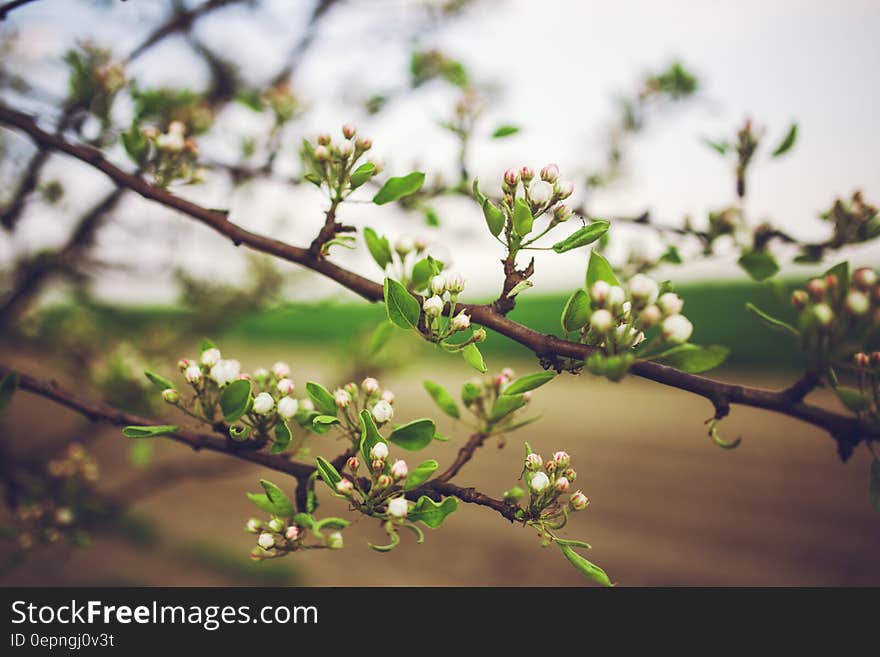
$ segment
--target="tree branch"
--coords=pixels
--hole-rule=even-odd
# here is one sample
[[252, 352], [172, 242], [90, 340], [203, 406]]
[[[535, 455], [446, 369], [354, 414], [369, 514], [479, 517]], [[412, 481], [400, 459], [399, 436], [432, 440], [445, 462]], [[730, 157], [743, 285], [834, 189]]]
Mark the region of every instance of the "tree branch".
[[[38, 145], [60, 151], [89, 164], [105, 174], [118, 185], [126, 187], [146, 198], [183, 213], [228, 237], [236, 246], [241, 245], [300, 265], [322, 274], [370, 301], [383, 301], [383, 289], [381, 285], [323, 259], [317, 259], [307, 249], [291, 245], [244, 229], [228, 220], [227, 212], [205, 208], [171, 193], [119, 168], [104, 158], [100, 151], [88, 146], [69, 143], [63, 137], [43, 131], [30, 116], [0, 104], [0, 123], [26, 132]], [[730, 384], [693, 374], [686, 373], [654, 362], [636, 361], [631, 370], [635, 375], [702, 396], [712, 403], [719, 418], [726, 415], [732, 403], [770, 410], [807, 422], [825, 430], [837, 440], [842, 454], [846, 454], [862, 440], [880, 441], [880, 425], [806, 404], [801, 401], [793, 402], [787, 391], [773, 391]], [[590, 346], [537, 332], [498, 313], [489, 305], [458, 304], [455, 312], [466, 311], [474, 322], [495, 331], [529, 348], [543, 362], [554, 362], [559, 358], [585, 360], [594, 349]]]
[[33, 2], [36, 0], [12, 0], [0, 6], [0, 21], [5, 20], [10, 12], [20, 7]]

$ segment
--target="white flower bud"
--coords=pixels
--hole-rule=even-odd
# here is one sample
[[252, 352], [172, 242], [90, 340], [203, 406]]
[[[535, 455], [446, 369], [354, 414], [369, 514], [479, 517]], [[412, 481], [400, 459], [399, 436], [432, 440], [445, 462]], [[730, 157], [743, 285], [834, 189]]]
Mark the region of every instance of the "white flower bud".
[[415, 244], [413, 238], [407, 234], [397, 239], [394, 247], [396, 252], [402, 257], [404, 257], [411, 252], [415, 248]]
[[327, 539], [326, 544], [328, 548], [333, 549], [342, 549], [344, 546], [344, 541], [341, 532], [337, 531], [330, 534]]
[[853, 273], [853, 282], [855, 286], [864, 291], [866, 291], [875, 285], [878, 281], [878, 277], [875, 271], [869, 268], [860, 268]]
[[558, 181], [555, 186], [556, 192], [560, 199], [564, 200], [572, 195], [574, 190], [574, 184], [569, 181]]
[[669, 342], [681, 344], [687, 342], [693, 331], [693, 325], [685, 316], [676, 314], [670, 316], [663, 320], [661, 327], [661, 331], [664, 339]]
[[210, 373], [211, 377], [220, 387], [240, 378], [240, 361], [233, 359], [219, 361], [211, 368]]
[[271, 412], [275, 405], [273, 397], [269, 393], [261, 392], [253, 399], [253, 411], [258, 414], [264, 415]]
[[813, 315], [820, 326], [826, 327], [830, 326], [834, 319], [834, 314], [828, 303], [819, 303], [812, 307]]
[[351, 141], [347, 140], [343, 140], [338, 146], [338, 151], [341, 157], [346, 158], [352, 154], [354, 150], [354, 145]]
[[275, 546], [275, 542], [274, 537], [268, 533], [261, 533], [258, 539], [258, 545], [264, 549], [264, 550], [268, 550]]
[[659, 291], [659, 286], [653, 279], [643, 274], [636, 274], [629, 280], [629, 287], [632, 298], [640, 305], [644, 305], [653, 304], [657, 299]]
[[395, 396], [393, 392], [389, 390], [384, 390], [381, 396], [381, 399], [389, 403], [389, 404], [393, 404], [395, 400]]
[[868, 296], [862, 292], [856, 290], [852, 290], [847, 293], [844, 305], [846, 312], [855, 317], [861, 317], [867, 314], [870, 308], [870, 300]]
[[611, 286], [608, 295], [608, 305], [612, 308], [619, 308], [624, 304], [626, 297], [625, 292], [621, 286]]
[[598, 309], [592, 313], [590, 320], [590, 326], [596, 331], [602, 334], [606, 333], [611, 329], [614, 322], [614, 319], [611, 313], [605, 309]]
[[300, 528], [296, 525], [291, 525], [286, 529], [285, 537], [290, 541], [295, 541], [299, 538], [301, 533]]
[[439, 296], [435, 295], [425, 300], [423, 305], [423, 309], [426, 315], [430, 317], [436, 317], [441, 314], [444, 306], [443, 300]]
[[668, 292], [661, 295], [657, 301], [657, 306], [659, 307], [663, 314], [667, 316], [680, 314], [683, 308], [684, 302], [676, 293]]
[[275, 363], [272, 367], [272, 372], [276, 378], [280, 379], [285, 377], [290, 374], [290, 368], [288, 364], [280, 361]]
[[209, 348], [204, 351], [201, 355], [200, 360], [201, 364], [210, 367], [216, 364], [221, 358], [221, 352], [216, 348]]
[[401, 519], [406, 518], [408, 511], [408, 501], [403, 497], [396, 497], [388, 502], [388, 514], [394, 518]]
[[459, 331], [466, 330], [470, 325], [470, 318], [463, 310], [459, 315], [455, 316], [452, 321], [452, 327], [455, 331]]
[[159, 149], [171, 152], [181, 152], [184, 148], [185, 144], [185, 140], [182, 135], [174, 133], [169, 133], [165, 134], [160, 134], [156, 140], [156, 144]]
[[434, 295], [442, 295], [446, 290], [446, 277], [442, 274], [438, 274], [431, 279], [431, 285], [430, 283], [431, 290]]
[[257, 381], [261, 381], [267, 379], [269, 375], [269, 371], [264, 368], [257, 368], [253, 373], [253, 378]]
[[605, 281], [599, 280], [592, 285], [590, 289], [590, 296], [593, 302], [601, 306], [606, 303], [611, 287], [611, 285]]
[[388, 456], [389, 452], [387, 444], [384, 442], [378, 442], [372, 447], [370, 454], [373, 460], [385, 460]]
[[367, 377], [362, 381], [361, 386], [362, 390], [369, 395], [375, 394], [379, 389], [379, 384], [376, 379], [371, 377]]
[[283, 395], [288, 395], [292, 393], [295, 387], [294, 383], [291, 379], [287, 378], [281, 378], [276, 385], [276, 389]]
[[533, 474], [529, 485], [534, 492], [539, 493], [546, 489], [550, 485], [550, 481], [547, 475], [543, 471], [538, 471]]
[[662, 318], [662, 314], [658, 306], [652, 304], [643, 309], [640, 315], [640, 325], [646, 328], [649, 328], [658, 324]]
[[349, 496], [353, 491], [353, 483], [348, 479], [343, 478], [337, 483], [336, 488], [337, 492], [345, 496]]
[[342, 134], [346, 139], [350, 139], [355, 136], [356, 132], [356, 128], [352, 123], [347, 123], [342, 126]]
[[446, 283], [446, 289], [453, 294], [457, 294], [462, 292], [465, 286], [465, 282], [463, 277], [460, 273], [451, 271], [445, 271], [443, 273]]
[[162, 397], [164, 401], [170, 404], [176, 404], [179, 402], [180, 398], [179, 392], [172, 388], [169, 388], [162, 391]]
[[184, 376], [187, 382], [192, 383], [196, 383], [200, 380], [202, 375], [201, 370], [198, 365], [191, 365], [184, 371]]
[[322, 145], [318, 145], [318, 146], [314, 148], [314, 155], [316, 160], [320, 162], [326, 162], [330, 157], [330, 152], [326, 146]]
[[346, 408], [350, 405], [351, 401], [351, 397], [348, 392], [340, 388], [334, 391], [334, 399], [337, 407], [341, 409]]
[[299, 404], [296, 399], [288, 396], [285, 396], [279, 400], [277, 405], [278, 413], [283, 418], [288, 419], [294, 417], [298, 410]]
[[278, 518], [272, 518], [268, 523], [268, 527], [272, 532], [280, 533], [284, 528], [284, 522]]
[[549, 164], [542, 168], [540, 173], [541, 179], [549, 183], [554, 183], [558, 179], [559, 173], [559, 167], [555, 164]]
[[377, 423], [381, 424], [390, 420], [393, 416], [393, 408], [389, 402], [381, 398], [372, 408], [372, 414]]
[[255, 518], [250, 518], [246, 524], [246, 531], [253, 533], [257, 533], [261, 530], [262, 526], [262, 522]]
[[307, 398], [300, 400], [300, 404], [303, 409], [309, 411], [315, 411], [314, 404], [310, 398]]
[[553, 186], [549, 183], [543, 180], [535, 179], [529, 184], [529, 200], [536, 206], [544, 206], [550, 201], [553, 196]]
[[391, 469], [391, 474], [394, 479], [398, 480], [406, 478], [408, 474], [408, 466], [404, 460], [397, 460], [392, 464]]

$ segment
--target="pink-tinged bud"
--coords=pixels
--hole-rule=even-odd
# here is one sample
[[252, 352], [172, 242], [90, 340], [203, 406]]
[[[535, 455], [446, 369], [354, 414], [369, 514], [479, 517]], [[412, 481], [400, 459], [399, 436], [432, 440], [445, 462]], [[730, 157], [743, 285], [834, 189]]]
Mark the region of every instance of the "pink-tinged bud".
[[258, 547], [254, 547], [249, 554], [249, 558], [254, 561], [262, 561], [264, 558], [264, 551]]
[[346, 466], [353, 474], [359, 469], [360, 463], [358, 458], [354, 456], [347, 458]]
[[381, 399], [389, 403], [389, 404], [393, 404], [395, 400], [395, 396], [393, 392], [389, 390], [384, 390], [381, 396]]
[[188, 383], [194, 384], [201, 380], [202, 374], [201, 370], [198, 365], [190, 365], [184, 373], [184, 377]]
[[570, 482], [566, 477], [562, 476], [557, 479], [554, 485], [555, 489], [560, 492], [564, 492], [568, 490], [570, 486]]
[[362, 381], [361, 386], [362, 390], [368, 395], [375, 394], [379, 389], [379, 384], [376, 378], [368, 377]]
[[177, 365], [179, 372], [183, 372], [192, 364], [193, 364], [191, 360], [184, 358], [178, 361]]
[[810, 297], [817, 301], [821, 300], [824, 296], [826, 289], [826, 285], [824, 280], [819, 278], [811, 279], [807, 284], [806, 289]]
[[330, 157], [330, 153], [327, 147], [320, 145], [314, 149], [314, 155], [316, 160], [320, 162], [327, 161]]
[[554, 190], [556, 194], [561, 200], [565, 200], [572, 195], [574, 190], [574, 186], [572, 182], [568, 181], [558, 181], [554, 187]]
[[462, 331], [468, 329], [470, 326], [470, 318], [463, 310], [459, 315], [455, 316], [452, 321], [452, 326], [453, 330], [458, 331]]
[[342, 126], [342, 133], [345, 139], [351, 139], [356, 133], [356, 129], [354, 125], [347, 123]]
[[571, 468], [567, 468], [563, 473], [563, 474], [570, 482], [574, 482], [577, 478], [577, 474], [575, 470]]
[[847, 313], [855, 317], [861, 317], [867, 314], [870, 309], [870, 299], [866, 294], [857, 290], [850, 290], [846, 296], [844, 307]]
[[372, 148], [373, 143], [371, 138], [360, 137], [356, 142], [356, 148], [361, 151], [366, 151]]
[[261, 533], [258, 539], [258, 545], [265, 550], [268, 550], [274, 547], [275, 543], [275, 539], [271, 534], [267, 533]]
[[514, 187], [518, 184], [519, 178], [519, 172], [513, 169], [509, 169], [505, 171], [503, 179], [504, 179], [504, 183], [510, 187]]
[[856, 366], [862, 367], [866, 367], [870, 364], [870, 359], [868, 355], [862, 352], [854, 354], [853, 359]]
[[388, 514], [394, 518], [401, 519], [406, 517], [408, 513], [408, 503], [405, 497], [397, 497], [389, 501], [388, 506]]
[[532, 476], [529, 482], [530, 489], [536, 493], [540, 493], [546, 489], [550, 484], [549, 476], [541, 471], [537, 471]]
[[197, 157], [199, 153], [199, 149], [197, 141], [193, 138], [187, 138], [184, 143], [184, 147], [189, 153], [195, 157]]
[[443, 272], [446, 283], [446, 288], [450, 293], [457, 294], [462, 292], [465, 287], [465, 281], [463, 277], [460, 273], [451, 270]]
[[643, 309], [639, 317], [640, 326], [647, 328], [653, 327], [659, 323], [662, 318], [662, 313], [656, 305], [650, 305]]
[[292, 525], [287, 528], [285, 535], [288, 541], [294, 542], [301, 536], [301, 532], [300, 528], [296, 525]]
[[352, 154], [354, 150], [354, 144], [350, 141], [346, 140], [341, 142], [338, 146], [338, 150], [339, 154], [342, 158], [347, 158]]
[[524, 183], [528, 183], [534, 177], [534, 173], [532, 169], [526, 166], [523, 166], [520, 171], [520, 176]]
[[590, 287], [590, 296], [593, 302], [600, 306], [604, 305], [606, 303], [611, 286], [606, 281], [598, 280]]
[[523, 400], [527, 403], [531, 401], [532, 395], [532, 391], [526, 391], [522, 393], [521, 392]]
[[809, 296], [805, 290], [795, 290], [791, 296], [791, 302], [793, 307], [798, 310], [805, 308], [809, 300]]
[[371, 159], [367, 162], [374, 164], [374, 175], [380, 174], [384, 169], [384, 160], [380, 159]]
[[444, 303], [440, 296], [435, 295], [426, 299], [423, 304], [423, 312], [429, 317], [437, 317], [443, 312]]
[[568, 220], [572, 215], [572, 211], [568, 207], [561, 203], [560, 203], [555, 206], [553, 211], [554, 219], [558, 222], [564, 222]]
[[336, 488], [337, 492], [344, 496], [348, 496], [352, 494], [354, 488], [353, 484], [350, 480], [343, 478], [337, 483]]
[[827, 289], [831, 291], [835, 290], [838, 286], [839, 282], [837, 276], [833, 274], [829, 274], [824, 278]]
[[880, 351], [875, 351], [870, 354], [869, 359], [870, 364], [872, 367], [876, 367], [880, 366]]
[[381, 474], [377, 479], [377, 486], [380, 488], [386, 488], [391, 486], [393, 482], [392, 477], [386, 474]]
[[526, 456], [525, 461], [526, 468], [532, 471], [536, 471], [540, 469], [543, 465], [543, 461], [541, 456], [535, 453], [531, 453]]
[[555, 473], [557, 469], [557, 464], [552, 460], [551, 460], [546, 463], [545, 468], [546, 471], [551, 474]]
[[868, 290], [876, 284], [878, 280], [878, 276], [874, 270], [869, 268], [860, 268], [853, 273], [853, 282], [855, 286], [864, 291]]
[[325, 133], [318, 136], [317, 140], [319, 145], [326, 146], [331, 143], [331, 136]]
[[408, 474], [408, 467], [405, 461], [401, 460], [397, 460], [392, 464], [391, 469], [391, 474], [394, 479], [397, 480], [405, 479]]
[[294, 382], [288, 378], [281, 378], [276, 385], [276, 389], [283, 395], [287, 395], [291, 394], [294, 390], [295, 386]]
[[337, 407], [341, 409], [347, 408], [351, 402], [351, 398], [348, 392], [340, 388], [334, 391], [334, 399]]
[[359, 388], [357, 384], [353, 382], [349, 382], [342, 387], [353, 399], [357, 397], [359, 393]]
[[147, 139], [153, 140], [157, 138], [160, 134], [158, 129], [154, 126], [147, 126], [142, 131], [142, 135]]
[[174, 388], [169, 388], [162, 391], [162, 397], [165, 402], [176, 405], [180, 399], [180, 395]]
[[570, 505], [573, 510], [577, 511], [585, 509], [589, 503], [588, 499], [581, 491], [577, 491], [571, 495], [570, 501]]
[[373, 459], [372, 462], [372, 471], [380, 471], [384, 470], [385, 466], [385, 459]]
[[508, 367], [504, 367], [500, 372], [500, 374], [508, 379], [513, 379], [515, 376], [515, 372], [512, 368]]
[[447, 286], [447, 281], [445, 275], [439, 274], [431, 278], [430, 284], [430, 288], [434, 295], [441, 295], [445, 293]]
[[601, 334], [605, 334], [610, 331], [614, 322], [614, 319], [611, 313], [605, 309], [598, 309], [591, 314], [590, 321], [590, 325], [592, 329]]
[[553, 460], [559, 467], [563, 468], [567, 466], [570, 462], [570, 457], [568, 453], [564, 451], [558, 451], [553, 455]]
[[389, 452], [387, 444], [383, 442], [378, 442], [372, 447], [370, 454], [373, 459], [379, 459], [383, 460], [387, 458], [389, 454]]
[[479, 328], [474, 331], [472, 335], [474, 342], [479, 343], [485, 341], [487, 334], [484, 328]]
[[549, 183], [555, 183], [559, 176], [559, 167], [555, 164], [549, 164], [542, 168], [540, 173], [541, 179]]
[[200, 359], [200, 363], [207, 367], [211, 367], [221, 360], [221, 352], [215, 348], [210, 348], [201, 353]]
[[826, 328], [830, 326], [834, 319], [834, 314], [830, 306], [826, 303], [820, 303], [813, 306], [812, 310], [814, 317], [819, 325]]
[[493, 382], [494, 387], [499, 390], [506, 386], [509, 382], [509, 378], [501, 374], [499, 374], [494, 377]]
[[290, 368], [288, 364], [284, 362], [279, 361], [274, 364], [271, 369], [275, 377], [279, 379], [286, 377], [290, 374]]

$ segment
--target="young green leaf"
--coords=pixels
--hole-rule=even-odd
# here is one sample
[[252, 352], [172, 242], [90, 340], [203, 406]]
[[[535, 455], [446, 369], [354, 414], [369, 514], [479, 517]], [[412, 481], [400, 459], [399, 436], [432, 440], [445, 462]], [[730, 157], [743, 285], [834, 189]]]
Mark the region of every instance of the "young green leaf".
[[499, 420], [517, 410], [526, 404], [526, 400], [524, 396], [520, 394], [516, 395], [507, 394], [505, 390], [505, 393], [498, 396], [494, 402], [491, 415], [491, 419], [495, 421]]
[[437, 405], [447, 414], [455, 418], [460, 418], [460, 412], [454, 399], [448, 391], [436, 382], [426, 380], [423, 383], [425, 389]]
[[372, 473], [372, 461], [371, 452], [374, 446], [380, 442], [387, 442], [379, 432], [372, 416], [368, 410], [365, 409], [359, 414], [361, 431], [360, 449], [363, 460]]
[[418, 419], [396, 428], [390, 434], [388, 440], [407, 450], [414, 451], [420, 450], [427, 446], [432, 440], [436, 431], [435, 423], [429, 419]]
[[336, 405], [334, 396], [325, 388], [322, 385], [315, 382], [306, 382], [306, 390], [308, 395], [317, 410], [322, 414], [335, 416], [338, 410]]
[[351, 175], [350, 179], [351, 185], [351, 189], [354, 189], [366, 183], [373, 175], [375, 171], [375, 164], [370, 161], [359, 166]]
[[370, 253], [374, 260], [379, 266], [383, 270], [392, 262], [393, 258], [389, 242], [387, 238], [383, 236], [379, 236], [374, 229], [367, 227], [363, 231], [364, 240]]
[[446, 497], [439, 503], [426, 496], [421, 496], [416, 503], [409, 511], [408, 516], [408, 520], [412, 522], [421, 522], [432, 528], [436, 528], [440, 526], [448, 515], [449, 515], [458, 509], [458, 503], [456, 499], [451, 497]]
[[393, 334], [395, 325], [388, 321], [384, 321], [376, 327], [371, 336], [367, 348], [367, 352], [368, 356], [373, 357], [377, 355], [388, 342]]
[[480, 192], [478, 185], [478, 178], [475, 178], [472, 185], [472, 189], [473, 195], [479, 205], [483, 205], [486, 199], [485, 195]]
[[413, 470], [409, 473], [404, 483], [404, 490], [410, 490], [416, 488], [429, 479], [433, 472], [437, 470], [440, 464], [435, 460], [431, 459], [421, 463]]
[[836, 386], [834, 390], [837, 396], [845, 407], [853, 413], [857, 413], [865, 409], [868, 402], [863, 393], [856, 389], [843, 386]]
[[415, 263], [412, 268], [411, 285], [413, 290], [417, 291], [421, 291], [425, 289], [434, 275], [434, 268], [428, 258], [423, 258]]
[[374, 204], [381, 205], [396, 201], [401, 198], [412, 194], [418, 191], [424, 183], [425, 179], [425, 174], [421, 172], [413, 172], [401, 177], [393, 177], [388, 179], [373, 199]]
[[574, 567], [586, 576], [602, 586], [610, 587], [615, 586], [603, 570], [580, 555], [569, 544], [556, 542], [565, 557]]
[[278, 454], [287, 450], [291, 442], [292, 434], [290, 429], [285, 420], [281, 420], [275, 427], [275, 439], [271, 447], [270, 452], [272, 454]]
[[246, 497], [261, 510], [272, 515], [276, 513], [275, 505], [270, 501], [267, 495], [247, 492]]
[[719, 366], [724, 362], [730, 353], [730, 349], [724, 346], [718, 345], [701, 346], [692, 344], [684, 344], [675, 347], [663, 353], [662, 359], [671, 366], [689, 373], [697, 373], [707, 371]]
[[237, 442], [243, 442], [247, 440], [251, 433], [251, 429], [249, 426], [237, 424], [229, 425], [229, 434], [230, 438]]
[[285, 518], [291, 518], [296, 512], [295, 508], [290, 500], [276, 484], [261, 478], [260, 483], [264, 490], [269, 501], [275, 509], [274, 513]]
[[492, 134], [492, 138], [502, 138], [510, 136], [515, 134], [519, 132], [520, 128], [516, 126], [512, 125], [500, 125]]
[[519, 198], [515, 201], [513, 220], [514, 231], [521, 237], [528, 235], [532, 230], [534, 219], [532, 212], [528, 204], [523, 199]]
[[150, 370], [146, 370], [144, 374], [155, 386], [161, 390], [169, 389], [169, 388], [173, 389], [175, 387], [172, 381]]
[[729, 148], [729, 144], [725, 142], [717, 142], [710, 139], [704, 137], [702, 141], [706, 145], [714, 150], [721, 155], [725, 155]]
[[337, 424], [341, 422], [337, 417], [328, 415], [317, 415], [312, 420], [312, 424], [324, 425], [328, 425]]
[[596, 220], [586, 226], [581, 228], [566, 238], [554, 244], [552, 247], [555, 252], [560, 253], [566, 252], [592, 243], [599, 239], [607, 233], [610, 225], [609, 222], [602, 220]]
[[502, 210], [497, 207], [490, 199], [486, 198], [483, 202], [482, 207], [483, 213], [488, 227], [491, 234], [497, 237], [503, 230], [505, 223], [505, 216]]
[[471, 343], [461, 351], [464, 360], [472, 367], [482, 373], [486, 373], [487, 369], [482, 356], [476, 344]]
[[390, 278], [385, 278], [384, 295], [387, 315], [390, 321], [401, 328], [410, 329], [417, 326], [421, 312], [418, 301], [407, 290], [401, 283]]
[[753, 279], [757, 281], [762, 281], [775, 275], [779, 270], [779, 266], [774, 256], [770, 253], [766, 251], [757, 251], [753, 250], [745, 253], [739, 258], [738, 263], [749, 275]]
[[218, 347], [214, 342], [207, 338], [203, 338], [200, 345], [200, 354], [203, 353], [209, 349], [215, 349]]
[[123, 435], [128, 438], [138, 439], [145, 438], [150, 438], [173, 433], [179, 430], [179, 426], [173, 425], [143, 426], [131, 425], [133, 426], [126, 426], [122, 431]]
[[467, 382], [463, 384], [461, 392], [461, 399], [465, 406], [471, 405], [480, 395], [480, 389], [475, 383]]
[[441, 224], [440, 217], [436, 210], [432, 207], [424, 207], [423, 214], [427, 225], [433, 227], [439, 227]]
[[546, 371], [539, 372], [521, 377], [513, 381], [503, 389], [504, 395], [514, 395], [533, 390], [547, 383], [555, 378], [555, 372]]
[[754, 315], [763, 323], [775, 330], [780, 331], [787, 332], [797, 337], [801, 335], [797, 329], [786, 322], [775, 318], [756, 307], [754, 304], [749, 302], [745, 304], [746, 309]]
[[225, 418], [228, 423], [232, 423], [238, 420], [247, 412], [252, 400], [251, 381], [240, 379], [230, 383], [222, 390], [219, 401], [221, 409]]
[[391, 542], [385, 545], [378, 545], [370, 543], [367, 543], [368, 547], [380, 553], [386, 553], [391, 551], [399, 545], [401, 539], [399, 533], [392, 526], [388, 532], [389, 538]]
[[335, 494], [337, 484], [341, 481], [342, 477], [333, 465], [328, 461], [322, 457], [316, 457], [316, 465], [318, 473], [323, 480]]
[[589, 290], [595, 282], [601, 280], [606, 282], [610, 285], [619, 285], [618, 280], [607, 260], [600, 254], [595, 251], [591, 251], [586, 276], [586, 289]]
[[795, 144], [798, 134], [798, 126], [797, 122], [793, 122], [784, 138], [773, 152], [771, 157], [778, 157], [789, 151]]
[[561, 317], [561, 323], [564, 333], [567, 333], [581, 329], [588, 322], [591, 312], [591, 302], [589, 297], [585, 291], [579, 288], [572, 293], [563, 309]]
[[0, 382], [0, 411], [2, 411], [10, 402], [17, 389], [19, 382], [19, 377], [17, 372], [11, 370]]

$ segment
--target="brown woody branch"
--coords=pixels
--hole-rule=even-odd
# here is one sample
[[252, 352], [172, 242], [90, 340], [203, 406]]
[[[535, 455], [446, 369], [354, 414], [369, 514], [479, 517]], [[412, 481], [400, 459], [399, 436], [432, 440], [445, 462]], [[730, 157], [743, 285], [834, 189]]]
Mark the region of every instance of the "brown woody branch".
[[12, 0], [0, 6], [0, 21], [5, 20], [10, 12], [20, 7], [33, 2], [36, 0]]
[[[138, 176], [128, 173], [106, 160], [100, 151], [88, 146], [72, 144], [61, 137], [42, 130], [30, 116], [0, 104], [0, 123], [25, 132], [40, 146], [63, 152], [100, 170], [118, 185], [124, 186], [146, 198], [183, 213], [228, 237], [236, 246], [241, 245], [300, 265], [322, 274], [370, 301], [383, 300], [383, 286], [323, 259], [316, 259], [308, 249], [295, 246], [244, 229], [228, 220], [227, 212], [205, 208], [153, 185]], [[880, 426], [861, 419], [837, 413], [793, 399], [786, 390], [775, 391], [730, 384], [677, 370], [654, 362], [638, 361], [631, 368], [635, 375], [702, 396], [711, 402], [716, 410], [716, 417], [724, 417], [732, 404], [761, 408], [796, 418], [826, 430], [838, 443], [841, 454], [846, 457], [861, 440], [880, 441]], [[470, 314], [473, 322], [495, 331], [527, 347], [543, 362], [557, 363], [559, 358], [583, 361], [590, 355], [592, 347], [541, 333], [513, 321], [497, 312], [489, 305], [458, 304], [456, 312], [463, 310]]]

